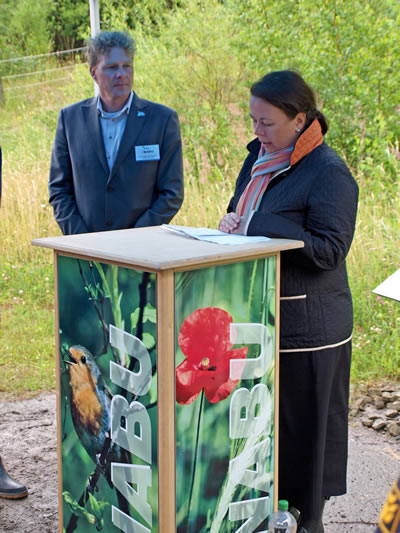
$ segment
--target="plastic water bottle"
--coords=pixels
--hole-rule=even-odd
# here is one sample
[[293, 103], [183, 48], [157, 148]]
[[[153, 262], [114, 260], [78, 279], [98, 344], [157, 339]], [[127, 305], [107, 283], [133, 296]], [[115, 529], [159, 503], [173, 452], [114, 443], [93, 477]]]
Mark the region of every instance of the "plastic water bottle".
[[279, 500], [278, 507], [278, 511], [271, 514], [268, 523], [268, 533], [296, 533], [297, 529], [297, 523], [294, 517], [288, 510], [288, 501], [284, 500]]

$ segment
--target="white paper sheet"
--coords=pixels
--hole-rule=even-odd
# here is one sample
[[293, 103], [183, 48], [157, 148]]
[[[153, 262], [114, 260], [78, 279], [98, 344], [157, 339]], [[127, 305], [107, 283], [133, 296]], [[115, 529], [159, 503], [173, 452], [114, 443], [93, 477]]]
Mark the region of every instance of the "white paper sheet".
[[382, 296], [390, 298], [395, 300], [400, 301], [400, 269], [390, 276], [377, 287], [372, 291], [375, 293]]
[[250, 243], [265, 242], [270, 240], [269, 238], [261, 236], [250, 236], [230, 234], [215, 229], [207, 228], [201, 228], [163, 224], [162, 227], [170, 231], [181, 234], [186, 237], [202, 241], [210, 242], [219, 244], [230, 245], [246, 244]]

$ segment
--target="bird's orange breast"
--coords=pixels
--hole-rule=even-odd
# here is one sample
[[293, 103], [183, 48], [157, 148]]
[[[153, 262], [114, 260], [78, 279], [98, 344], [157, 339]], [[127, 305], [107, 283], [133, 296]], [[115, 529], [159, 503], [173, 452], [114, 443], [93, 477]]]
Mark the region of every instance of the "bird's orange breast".
[[102, 406], [95, 392], [90, 386], [81, 386], [78, 391], [75, 391], [72, 396], [72, 403], [75, 417], [80, 425], [84, 427], [88, 432], [96, 436], [100, 433], [103, 414]]

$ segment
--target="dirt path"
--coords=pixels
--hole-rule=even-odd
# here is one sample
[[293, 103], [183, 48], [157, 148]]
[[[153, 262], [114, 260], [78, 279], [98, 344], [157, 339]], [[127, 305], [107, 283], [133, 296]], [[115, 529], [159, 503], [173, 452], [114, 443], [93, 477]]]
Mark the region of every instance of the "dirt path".
[[[50, 394], [23, 401], [9, 402], [0, 401], [0, 451], [9, 474], [26, 484], [29, 490], [29, 498], [22, 500], [10, 500], [0, 499], [0, 533], [10, 532], [17, 533], [58, 533], [57, 468], [55, 406], [55, 394]], [[348, 492], [346, 496], [335, 498], [328, 502], [325, 515], [326, 533], [373, 533], [380, 509], [395, 477], [400, 474], [400, 440], [379, 434], [372, 430], [364, 428], [356, 418], [350, 423]]]
[[29, 491], [29, 497], [23, 500], [10, 500], [0, 499], [0, 532], [27, 533], [56, 533], [58, 529], [56, 427], [55, 415], [56, 409], [55, 394], [14, 402], [0, 402], [0, 452], [7, 470], [12, 477], [25, 484]]

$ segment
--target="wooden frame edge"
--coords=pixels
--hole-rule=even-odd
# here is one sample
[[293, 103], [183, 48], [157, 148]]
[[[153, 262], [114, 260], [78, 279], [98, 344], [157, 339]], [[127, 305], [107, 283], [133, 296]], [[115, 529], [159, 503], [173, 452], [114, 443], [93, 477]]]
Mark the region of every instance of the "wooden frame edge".
[[61, 409], [61, 376], [60, 353], [59, 320], [59, 307], [58, 274], [58, 253], [54, 250], [54, 285], [55, 307], [55, 354], [56, 376], [56, 409], [57, 431], [57, 457], [58, 479], [58, 491], [59, 533], [63, 533], [63, 507], [62, 488], [63, 484], [62, 473], [62, 432]]
[[276, 275], [275, 298], [275, 363], [274, 386], [274, 495], [273, 508], [276, 512], [278, 508], [279, 475], [279, 393], [280, 363], [280, 299], [280, 252], [278, 252], [276, 256]]
[[[158, 410], [158, 466], [159, 484], [158, 488], [159, 494], [159, 533], [176, 533], [176, 438], [175, 415], [175, 293], [174, 273], [172, 270], [157, 272], [157, 369], [158, 381], [157, 386], [158, 396], [157, 400]], [[172, 450], [172, 457], [165, 451]], [[162, 380], [158, 377], [162, 375]]]

